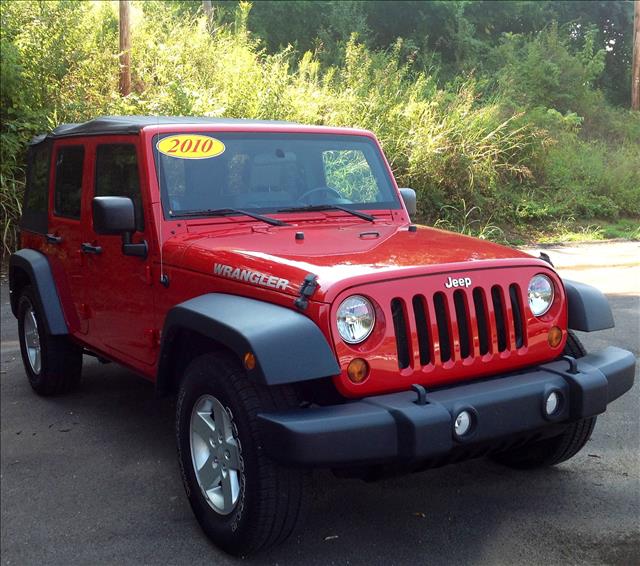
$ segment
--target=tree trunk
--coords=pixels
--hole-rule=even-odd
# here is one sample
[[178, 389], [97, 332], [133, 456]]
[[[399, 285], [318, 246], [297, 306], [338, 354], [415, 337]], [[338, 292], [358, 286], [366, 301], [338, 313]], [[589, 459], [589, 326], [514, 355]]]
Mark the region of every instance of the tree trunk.
[[640, 111], [640, 0], [635, 0], [634, 9], [634, 24], [633, 47], [632, 70], [632, 87], [631, 106], [633, 110]]
[[122, 96], [127, 96], [131, 91], [131, 71], [130, 50], [131, 46], [130, 39], [130, 0], [120, 0], [119, 5], [119, 45], [120, 53], [119, 57], [120, 63], [120, 92]]

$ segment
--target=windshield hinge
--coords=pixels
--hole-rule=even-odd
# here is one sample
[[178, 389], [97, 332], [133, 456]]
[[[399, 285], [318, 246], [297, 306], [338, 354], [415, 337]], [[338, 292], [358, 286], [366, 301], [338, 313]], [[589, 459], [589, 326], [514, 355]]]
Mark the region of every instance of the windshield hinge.
[[299, 291], [300, 295], [294, 302], [295, 306], [304, 311], [308, 307], [309, 299], [314, 293], [318, 286], [317, 280], [318, 276], [310, 273], [305, 276], [303, 283], [302, 283]]
[[551, 260], [549, 255], [546, 253], [541, 251], [539, 254], [540, 259], [541, 259], [549, 264], [553, 267], [554, 267], [554, 265]]

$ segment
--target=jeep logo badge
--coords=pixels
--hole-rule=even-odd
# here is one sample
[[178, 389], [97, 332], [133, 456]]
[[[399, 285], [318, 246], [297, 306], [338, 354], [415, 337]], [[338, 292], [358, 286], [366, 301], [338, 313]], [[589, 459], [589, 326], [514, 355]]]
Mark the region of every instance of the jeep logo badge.
[[472, 283], [470, 277], [460, 278], [455, 278], [449, 277], [445, 284], [445, 288], [460, 287], [470, 287]]

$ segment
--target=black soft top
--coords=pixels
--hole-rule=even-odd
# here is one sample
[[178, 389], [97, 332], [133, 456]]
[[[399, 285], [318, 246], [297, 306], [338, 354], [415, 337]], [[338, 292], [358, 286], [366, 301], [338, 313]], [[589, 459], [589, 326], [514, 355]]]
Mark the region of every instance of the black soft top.
[[280, 124], [292, 122], [222, 118], [164, 116], [104, 116], [82, 123], [76, 123], [62, 124], [49, 133], [38, 136], [31, 141], [32, 145], [51, 139], [77, 136], [117, 134], [137, 134], [146, 126], [178, 124], [182, 125], [193, 124], [209, 124], [213, 125], [228, 124]]

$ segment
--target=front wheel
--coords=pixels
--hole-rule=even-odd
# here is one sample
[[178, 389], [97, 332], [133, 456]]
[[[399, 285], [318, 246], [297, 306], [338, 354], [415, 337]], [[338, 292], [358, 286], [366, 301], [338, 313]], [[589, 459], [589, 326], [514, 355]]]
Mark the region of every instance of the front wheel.
[[287, 387], [266, 387], [249, 381], [239, 363], [231, 357], [218, 354], [205, 354], [193, 360], [184, 374], [177, 403], [176, 430], [180, 466], [185, 489], [193, 511], [203, 530], [223, 550], [236, 555], [247, 555], [281, 542], [291, 535], [302, 514], [305, 477], [304, 472], [279, 466], [265, 455], [257, 415], [261, 412], [288, 408], [296, 405], [297, 399], [293, 390]]
[[[578, 453], [590, 439], [596, 423], [597, 417], [590, 417], [570, 424], [562, 434], [543, 440], [526, 444], [519, 448], [499, 453], [493, 456], [494, 461], [509, 467], [520, 469], [529, 469], [552, 466], [568, 460]], [[586, 350], [573, 331], [569, 331], [564, 353], [578, 359], [586, 355]]]

